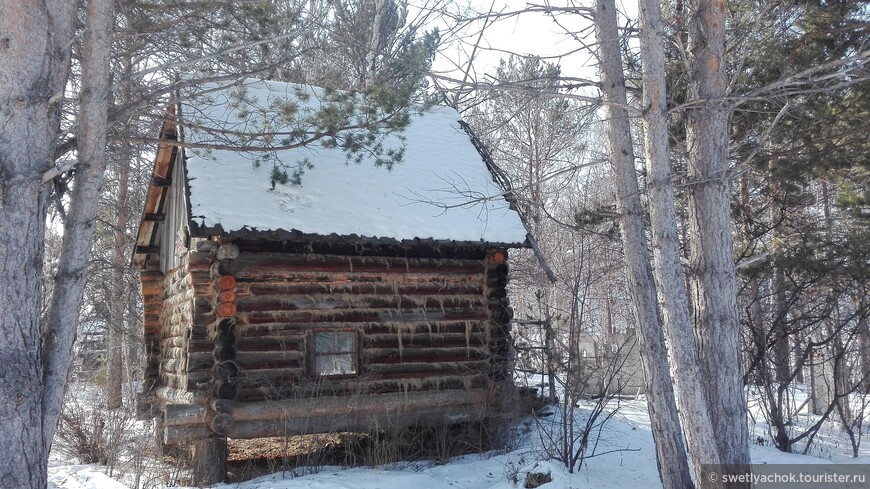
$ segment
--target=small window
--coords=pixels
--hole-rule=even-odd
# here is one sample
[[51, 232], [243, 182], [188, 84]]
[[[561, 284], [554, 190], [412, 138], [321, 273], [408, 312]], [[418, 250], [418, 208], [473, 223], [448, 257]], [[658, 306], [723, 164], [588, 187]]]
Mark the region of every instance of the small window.
[[354, 375], [358, 373], [358, 340], [356, 331], [343, 331], [339, 332], [314, 332], [314, 374], [318, 376], [341, 376]]

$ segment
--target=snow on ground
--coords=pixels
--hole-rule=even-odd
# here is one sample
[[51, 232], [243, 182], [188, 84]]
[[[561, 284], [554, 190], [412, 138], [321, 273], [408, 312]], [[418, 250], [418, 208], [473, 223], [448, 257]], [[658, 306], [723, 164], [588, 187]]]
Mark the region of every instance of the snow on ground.
[[[426, 461], [397, 463], [374, 468], [315, 467], [307, 475], [295, 476], [289, 472], [278, 472], [241, 483], [217, 485], [222, 489], [423, 489], [514, 489], [522, 487], [528, 472], [550, 473], [553, 481], [542, 487], [553, 489], [596, 488], [605, 489], [644, 489], [660, 487], [645, 400], [641, 399], [621, 401], [616, 415], [604, 425], [596, 450], [599, 455], [586, 460], [582, 468], [572, 474], [557, 461], [548, 459], [544, 447], [549, 425], [557, 421], [557, 415], [542, 418], [539, 422], [527, 418], [519, 426], [514, 449], [506, 453], [492, 453], [461, 456], [441, 465]], [[848, 442], [832, 424], [818, 440], [817, 456], [782, 453], [769, 445], [752, 445], [751, 450], [753, 463], [800, 464], [843, 463], [870, 463], [870, 448], [864, 447], [861, 458], [851, 458]], [[51, 489], [135, 489], [103, 476], [99, 467], [55, 463], [49, 468]], [[582, 404], [577, 414], [578, 421], [584, 421], [589, 411]], [[765, 436], [766, 425], [755, 424], [755, 436]]]
[[49, 489], [55, 488], [60, 489], [129, 489], [127, 486], [113, 479], [102, 472], [102, 468], [98, 466], [88, 465], [64, 465], [61, 463], [55, 463], [49, 465]]

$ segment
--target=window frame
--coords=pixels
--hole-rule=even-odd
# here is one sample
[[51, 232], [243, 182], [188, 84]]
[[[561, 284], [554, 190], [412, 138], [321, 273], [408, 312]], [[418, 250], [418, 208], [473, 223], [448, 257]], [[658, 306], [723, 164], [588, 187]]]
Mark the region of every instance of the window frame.
[[[361, 360], [362, 344], [362, 336], [359, 329], [353, 328], [317, 328], [310, 330], [309, 353], [309, 361], [308, 363], [310, 375], [315, 379], [345, 379], [356, 378], [360, 376], [362, 364]], [[352, 352], [333, 354], [318, 354], [317, 349], [316, 335], [319, 333], [351, 333], [355, 336], [353, 343], [355, 350]], [[344, 354], [350, 354], [352, 358], [355, 372], [346, 374], [322, 374], [317, 372], [317, 356], [338, 355]]]

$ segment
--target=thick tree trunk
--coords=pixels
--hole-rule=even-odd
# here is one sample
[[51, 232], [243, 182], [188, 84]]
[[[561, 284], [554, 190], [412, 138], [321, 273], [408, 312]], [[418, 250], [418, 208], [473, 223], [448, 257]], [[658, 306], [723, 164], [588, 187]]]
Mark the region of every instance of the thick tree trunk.
[[9, 0], [3, 4], [5, 14], [0, 17], [0, 159], [0, 272], [4, 278], [0, 293], [0, 315], [4, 340], [0, 344], [0, 418], [4, 420], [0, 429], [0, 451], [4, 457], [0, 470], [0, 485], [5, 487], [44, 489], [47, 483], [48, 438], [44, 437], [44, 354], [40, 318], [43, 284], [44, 235], [48, 186], [42, 184], [42, 176], [53, 164], [63, 92], [69, 69], [69, 43], [72, 38], [76, 2], [56, 1]]
[[46, 445], [50, 445], [59, 417], [77, 329], [78, 318], [95, 231], [95, 221], [106, 164], [107, 115], [110, 79], [109, 75], [112, 32], [114, 23], [113, 0], [89, 0], [83, 43], [83, 52], [78, 139], [78, 159], [75, 182], [71, 196], [56, 278], [56, 285], [45, 318], [44, 364], [45, 368], [43, 434]]
[[618, 197], [617, 205], [630, 292], [634, 307], [635, 321], [639, 329], [640, 351], [648, 391], [647, 398], [660, 476], [664, 487], [675, 489], [694, 487], [690, 474], [683, 436], [679, 420], [658, 308], [650, 256], [647, 244], [635, 165], [623, 71], [621, 61], [615, 4], [613, 0], [597, 0], [595, 14], [596, 35], [599, 46], [602, 76], [602, 89], [608, 109], [608, 137]]
[[731, 222], [731, 199], [728, 154], [730, 110], [724, 99], [726, 92], [725, 65], [725, 3], [720, 0], [691, 0], [690, 7], [689, 55], [690, 69], [690, 108], [687, 112], [688, 175], [689, 181], [690, 284], [696, 334], [698, 341], [704, 381], [717, 443], [723, 464], [749, 464], [748, 430], [739, 341], [739, 325], [736, 299], [737, 293]]
[[862, 296], [856, 300], [856, 304], [860, 312], [858, 323], [858, 340], [861, 362], [861, 392], [870, 394], [870, 323], [867, 318], [865, 310], [866, 306], [866, 296]]
[[647, 193], [649, 198], [650, 216], [656, 281], [662, 302], [664, 328], [669, 346], [681, 415], [685, 429], [685, 435], [696, 483], [700, 487], [713, 487], [719, 485], [702, 477], [702, 464], [718, 464], [720, 459], [703, 382], [696, 343], [690, 319], [689, 305], [684, 272], [681, 264], [675, 198], [670, 169], [664, 42], [664, 28], [658, 0], [640, 0], [640, 46], [643, 63], [643, 102], [644, 144], [647, 172]]

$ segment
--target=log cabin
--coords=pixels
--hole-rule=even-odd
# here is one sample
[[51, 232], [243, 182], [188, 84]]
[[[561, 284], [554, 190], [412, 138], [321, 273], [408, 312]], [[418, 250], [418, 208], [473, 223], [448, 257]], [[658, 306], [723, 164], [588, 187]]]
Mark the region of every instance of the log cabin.
[[[214, 143], [215, 126], [233, 135], [256, 126], [245, 114], [292, 101], [295, 112], [315, 106], [327, 96], [318, 88], [247, 79], [241, 87], [206, 86], [207, 99], [194, 97], [168, 108], [131, 263], [140, 271], [147, 359], [146, 390], [158, 420], [158, 435], [166, 445], [195, 444], [200, 457], [220, 458], [227, 438], [248, 438], [343, 431], [367, 431], [473, 421], [499, 415], [512, 396], [510, 332], [511, 311], [506, 294], [508, 249], [529, 246], [527, 227], [508, 199], [487, 151], [452, 109], [437, 106], [413, 115], [402, 137], [386, 134], [384, 145], [401, 145], [403, 158], [389, 169], [375, 165], [365, 155], [351, 162], [336, 144], [312, 144], [275, 150], [271, 157], [305, 167], [297, 183], [276, 181], [272, 170], [233, 142]], [[220, 460], [200, 461], [217, 467], [210, 483], [222, 478]]]

